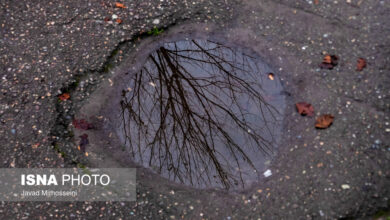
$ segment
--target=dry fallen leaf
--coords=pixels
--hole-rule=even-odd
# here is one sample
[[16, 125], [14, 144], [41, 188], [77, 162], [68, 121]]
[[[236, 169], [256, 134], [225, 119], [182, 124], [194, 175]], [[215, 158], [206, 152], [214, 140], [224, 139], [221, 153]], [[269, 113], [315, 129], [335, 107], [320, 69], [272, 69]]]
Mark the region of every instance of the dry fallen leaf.
[[69, 93], [64, 93], [58, 96], [58, 98], [62, 101], [64, 101], [70, 98], [70, 97]]
[[332, 123], [334, 119], [334, 116], [330, 114], [326, 114], [319, 116], [316, 120], [315, 127], [317, 128], [324, 129], [329, 127]]
[[115, 6], [118, 8], [126, 8], [126, 6], [124, 4], [117, 2], [116, 1]]
[[314, 109], [312, 105], [308, 103], [304, 102], [298, 102], [300, 103], [296, 103], [296, 107], [299, 114], [304, 115], [313, 116], [314, 112]]
[[363, 58], [359, 58], [357, 61], [357, 69], [355, 70], [360, 71], [361, 71], [365, 68], [367, 64], [365, 59]]
[[274, 80], [274, 74], [272, 73], [268, 73], [268, 77], [270, 80]]
[[319, 68], [329, 69], [333, 69], [338, 63], [338, 57], [335, 55], [325, 55], [325, 57], [324, 57], [322, 62], [319, 66], [321, 67]]

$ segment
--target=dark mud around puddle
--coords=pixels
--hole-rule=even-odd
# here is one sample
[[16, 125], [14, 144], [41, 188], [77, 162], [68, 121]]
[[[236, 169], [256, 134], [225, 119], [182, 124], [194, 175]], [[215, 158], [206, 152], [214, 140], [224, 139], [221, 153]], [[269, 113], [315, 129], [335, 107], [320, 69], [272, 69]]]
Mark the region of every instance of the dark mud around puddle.
[[126, 155], [139, 164], [173, 181], [197, 188], [219, 188], [233, 190], [242, 190], [261, 179], [265, 170], [276, 153], [282, 130], [282, 124], [285, 106], [285, 99], [282, 86], [278, 77], [274, 75], [270, 66], [254, 53], [246, 49], [206, 39], [186, 39], [160, 44], [145, 57], [138, 68], [129, 69], [122, 81], [121, 99], [113, 125], [115, 132], [126, 149]]

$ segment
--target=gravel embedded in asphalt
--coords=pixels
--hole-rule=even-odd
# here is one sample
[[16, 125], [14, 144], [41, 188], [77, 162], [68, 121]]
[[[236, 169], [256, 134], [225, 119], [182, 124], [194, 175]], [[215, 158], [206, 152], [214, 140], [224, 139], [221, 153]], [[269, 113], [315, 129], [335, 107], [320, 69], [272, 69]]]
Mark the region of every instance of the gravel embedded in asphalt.
[[[242, 194], [226, 195], [218, 191], [200, 192], [193, 190], [176, 191], [164, 182], [159, 190], [151, 183], [139, 183], [137, 201], [132, 203], [110, 202], [0, 202], [0, 218], [35, 219], [67, 218], [168, 219], [213, 219], [217, 218], [236, 219], [300, 219], [358, 217], [375, 214], [378, 210], [388, 209], [389, 201], [390, 152], [389, 148], [390, 110], [390, 76], [389, 72], [390, 46], [390, 5], [385, 1], [370, 0], [308, 1], [293, 1], [289, 0], [267, 1], [248, 0], [239, 3], [228, 0], [214, 1], [165, 1], [124, 1], [125, 8], [115, 7], [115, 2], [103, 1], [61, 1], [57, 2], [43, 1], [2, 1], [0, 17], [0, 55], [1, 59], [0, 130], [2, 152], [0, 159], [4, 167], [73, 167], [75, 161], [88, 164], [88, 159], [76, 149], [75, 143], [80, 140], [68, 133], [72, 118], [94, 90], [104, 79], [110, 78], [111, 70], [122, 64], [122, 55], [138, 46], [136, 39], [158, 37], [147, 33], [155, 27], [166, 32], [181, 25], [216, 24], [209, 30], [247, 42], [260, 42], [264, 59], [285, 75], [285, 86], [291, 94], [290, 114], [286, 116], [286, 133], [277, 159], [271, 162], [270, 174], [261, 184]], [[316, 115], [331, 113], [336, 117], [333, 125], [325, 130], [314, 130], [314, 118], [300, 116], [294, 109], [294, 102], [306, 101], [314, 106]], [[339, 58], [339, 64], [331, 70], [318, 68], [325, 54], [336, 54]], [[367, 67], [361, 71], [356, 71], [356, 61], [363, 56], [367, 61]], [[57, 96], [72, 89], [70, 100], [59, 101]], [[249, 43], [246, 47], [257, 47]]]

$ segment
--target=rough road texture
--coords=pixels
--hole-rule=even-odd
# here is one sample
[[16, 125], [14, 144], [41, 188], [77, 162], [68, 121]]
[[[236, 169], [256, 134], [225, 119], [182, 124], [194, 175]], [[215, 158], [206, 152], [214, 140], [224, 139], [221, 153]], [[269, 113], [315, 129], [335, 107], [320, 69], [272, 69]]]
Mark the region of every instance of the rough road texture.
[[[114, 8], [114, 2], [104, 1], [0, 1], [0, 49], [1, 75], [0, 138], [1, 150], [0, 161], [3, 167], [64, 167], [74, 166], [74, 160], [83, 156], [72, 157], [73, 150], [64, 148], [74, 146], [73, 140], [59, 137], [68, 125], [72, 112], [67, 112], [67, 105], [77, 105], [84, 97], [75, 98], [59, 104], [57, 96], [71, 88], [93, 83], [121, 60], [116, 54], [121, 47], [136, 38], [143, 36], [156, 25], [161, 28], [172, 27], [179, 23], [214, 23], [227, 35], [237, 35], [239, 31], [251, 33], [249, 38], [263, 42], [276, 59], [268, 58], [288, 76], [286, 83], [293, 86], [291, 102], [306, 101], [312, 103], [317, 114], [330, 113], [336, 116], [334, 124], [328, 130], [313, 130], [314, 119], [293, 113], [287, 117], [285, 143], [279, 154], [279, 159], [272, 163], [273, 175], [253, 190], [243, 195], [236, 195], [230, 201], [189, 198], [188, 194], [167, 190], [165, 194], [155, 195], [152, 188], [140, 187], [137, 203], [90, 203], [86, 202], [68, 203], [0, 203], [0, 219], [18, 218], [34, 218], [49, 219], [54, 217], [87, 219], [94, 218], [142, 219], [191, 218], [273, 219], [356, 218], [374, 214], [380, 209], [389, 208], [390, 162], [389, 136], [390, 120], [390, 5], [388, 1], [369, 0], [309, 1], [262, 1], [248, 0], [238, 3], [230, 1], [165, 1], [125, 1], [126, 9]], [[334, 70], [322, 70], [317, 67], [325, 53], [337, 54], [340, 58], [339, 64]], [[363, 56], [369, 64], [361, 73], [356, 71], [356, 60]], [[113, 17], [114, 13], [123, 21], [119, 24]], [[278, 61], [277, 56], [293, 65]], [[213, 197], [225, 197], [214, 192]], [[348, 185], [350, 189], [343, 189], [341, 185]]]

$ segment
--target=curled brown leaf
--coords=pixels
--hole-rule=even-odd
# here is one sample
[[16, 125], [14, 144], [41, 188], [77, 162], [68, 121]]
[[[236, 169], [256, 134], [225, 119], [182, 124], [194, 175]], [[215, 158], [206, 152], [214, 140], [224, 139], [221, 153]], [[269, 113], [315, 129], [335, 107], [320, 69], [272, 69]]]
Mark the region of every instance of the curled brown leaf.
[[62, 101], [64, 101], [70, 98], [70, 97], [69, 93], [64, 93], [58, 96], [58, 98]]
[[363, 58], [359, 58], [357, 61], [357, 68], [356, 70], [358, 71], [362, 71], [367, 65], [366, 60]]
[[304, 102], [300, 102], [295, 104], [298, 112], [299, 114], [304, 115], [313, 116], [314, 112], [314, 109], [312, 105], [308, 103]]
[[315, 127], [320, 129], [324, 129], [329, 127], [333, 122], [334, 120], [334, 116], [330, 114], [326, 114], [319, 116], [316, 120]]
[[325, 54], [325, 58], [324, 56], [322, 63], [318, 66], [320, 66], [320, 68], [327, 69], [333, 69], [338, 63], [338, 56], [334, 55], [328, 55], [330, 54], [326, 55]]

